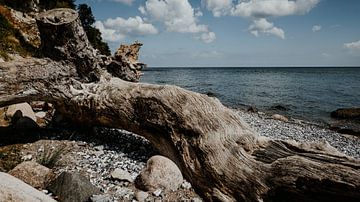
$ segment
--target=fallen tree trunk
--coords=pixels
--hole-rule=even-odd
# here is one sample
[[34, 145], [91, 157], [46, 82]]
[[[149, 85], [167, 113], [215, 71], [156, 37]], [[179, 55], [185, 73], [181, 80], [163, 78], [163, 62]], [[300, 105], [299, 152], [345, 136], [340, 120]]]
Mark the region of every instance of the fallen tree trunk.
[[[322, 143], [299, 144], [295, 142], [274, 140], [259, 136], [233, 111], [225, 107], [216, 99], [174, 86], [164, 86], [127, 82], [113, 76], [106, 71], [106, 66], [96, 66], [99, 78], [91, 83], [83, 71], [79, 72], [77, 64], [69, 60], [31, 59], [0, 64], [0, 107], [24, 101], [42, 100], [54, 103], [58, 111], [75, 121], [83, 124], [121, 128], [134, 132], [147, 138], [161, 153], [174, 161], [199, 194], [209, 201], [325, 201], [360, 201], [360, 162], [341, 154], [329, 145]], [[77, 19], [65, 18], [62, 23], [74, 23]], [[45, 18], [54, 14], [44, 13]], [[58, 11], [69, 12], [65, 8]]]

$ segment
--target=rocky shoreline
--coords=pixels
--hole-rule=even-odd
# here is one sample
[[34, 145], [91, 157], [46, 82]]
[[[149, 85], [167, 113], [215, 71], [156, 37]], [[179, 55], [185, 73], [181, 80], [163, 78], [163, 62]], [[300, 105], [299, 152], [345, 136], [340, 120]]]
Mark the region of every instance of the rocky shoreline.
[[[66, 148], [59, 161], [52, 169], [56, 176], [64, 172], [71, 173], [79, 173], [84, 176], [102, 193], [94, 196], [93, 201], [177, 201], [202, 201], [192, 188], [190, 183], [185, 180], [180, 184], [178, 189], [171, 191], [166, 191], [162, 189], [158, 189], [146, 192], [138, 189], [135, 185], [135, 180], [146, 166], [146, 162], [153, 156], [159, 154], [147, 140], [140, 136], [124, 130], [104, 128], [94, 128], [84, 130], [64, 127], [65, 130], [46, 130], [39, 133], [48, 133], [45, 135], [39, 135], [39, 140], [33, 143], [19, 144], [21, 161], [35, 161], [44, 149], [44, 147], [56, 149], [62, 146]], [[311, 123], [296, 119], [288, 118], [281, 115], [271, 115], [256, 111], [252, 112], [236, 109], [237, 113], [260, 135], [275, 139], [288, 140], [295, 140], [299, 142], [326, 142], [341, 152], [351, 157], [360, 159], [360, 138], [355, 136], [341, 134], [321, 126], [315, 123]], [[114, 179], [114, 171], [117, 170], [126, 175], [125, 179]], [[47, 194], [52, 197], [57, 197], [46, 188], [42, 188], [42, 192]], [[4, 155], [4, 148], [14, 146], [8, 145], [0, 147], [2, 155]]]
[[294, 140], [300, 142], [321, 142], [325, 141], [338, 150], [343, 153], [349, 156], [359, 159], [360, 157], [360, 137], [349, 135], [339, 133], [328, 128], [323, 125], [309, 122], [297, 119], [291, 119], [291, 118], [286, 121], [276, 120], [270, 115], [266, 114], [262, 112], [248, 112], [245, 110], [238, 110], [239, 115], [260, 135], [268, 137], [275, 139], [288, 140]]

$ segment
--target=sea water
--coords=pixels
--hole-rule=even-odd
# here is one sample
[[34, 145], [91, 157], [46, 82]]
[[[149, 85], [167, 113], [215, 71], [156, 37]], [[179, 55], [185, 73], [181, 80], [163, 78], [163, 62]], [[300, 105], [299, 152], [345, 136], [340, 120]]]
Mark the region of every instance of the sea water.
[[276, 112], [293, 117], [313, 121], [330, 122], [330, 112], [339, 108], [354, 107], [360, 107], [360, 68], [328, 68], [323, 67], [313, 68], [308, 67], [304, 68], [294, 67], [288, 68], [282, 67], [276, 68], [272, 67], [226, 68], [217, 67], [207, 68], [177, 68], [173, 67], [165, 68], [150, 68], [145, 69], [141, 82], [157, 84], [167, 84], [176, 85], [200, 93], [211, 93], [216, 97], [225, 105], [234, 108], [244, 108], [247, 106], [255, 106], [261, 111], [271, 111], [273, 106], [279, 105], [284, 107]]

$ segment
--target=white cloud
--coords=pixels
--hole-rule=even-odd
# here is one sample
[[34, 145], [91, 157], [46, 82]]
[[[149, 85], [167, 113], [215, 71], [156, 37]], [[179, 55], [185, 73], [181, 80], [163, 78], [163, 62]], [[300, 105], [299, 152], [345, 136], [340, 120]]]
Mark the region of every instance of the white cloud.
[[227, 15], [231, 10], [233, 6], [232, 0], [202, 0], [201, 2], [203, 6], [209, 10], [209, 11], [213, 11], [212, 12], [215, 17], [219, 17], [223, 15]]
[[186, 33], [199, 33], [201, 38], [207, 38], [202, 41], [211, 42], [215, 37], [215, 33], [210, 32], [207, 25], [199, 24], [197, 18], [202, 15], [201, 11], [193, 8], [187, 0], [147, 0], [144, 6], [139, 6], [139, 11], [143, 14], [149, 16], [150, 20], [157, 21], [163, 23], [167, 31], [171, 32]]
[[110, 0], [112, 1], [122, 3], [129, 5], [133, 5], [131, 4], [136, 0]]
[[125, 38], [125, 35], [123, 35], [118, 32], [114, 29], [109, 28], [105, 28], [104, 24], [100, 21], [96, 21], [94, 24], [95, 27], [99, 29], [102, 35], [102, 38], [107, 41], [113, 42], [117, 42], [120, 41]]
[[144, 6], [140, 6], [138, 9], [139, 10], [141, 14], [145, 15], [146, 13], [145, 7]]
[[200, 37], [197, 38], [199, 39], [205, 43], [209, 43], [213, 42], [216, 38], [216, 36], [214, 32], [205, 32], [201, 34]]
[[122, 18], [118, 17], [114, 19], [110, 18], [104, 21], [98, 21], [95, 23], [95, 27], [99, 29], [101, 31], [102, 35], [105, 40], [113, 42], [122, 40], [123, 39], [127, 36], [140, 36], [156, 34], [158, 33], [158, 30], [151, 24], [144, 22], [142, 18], [138, 16], [134, 17], [131, 17], [127, 19]]
[[253, 20], [253, 24], [251, 24], [248, 30], [250, 31], [250, 33], [256, 36], [259, 36], [260, 33], [267, 34], [271, 34], [276, 36], [282, 39], [285, 39], [285, 34], [283, 30], [274, 26], [273, 23], [268, 22], [265, 18], [260, 18], [262, 19], [257, 19]]
[[197, 24], [194, 10], [191, 6], [187, 0], [147, 0], [144, 8], [145, 12], [144, 13], [149, 15], [153, 19], [157, 21], [163, 22], [167, 30], [171, 32], [190, 33], [195, 33], [204, 32], [208, 30], [206, 25]]
[[321, 30], [322, 28], [322, 26], [318, 25], [314, 25], [312, 28], [313, 33], [314, 32], [317, 32]]
[[[250, 26], [249, 30], [253, 35], [257, 36], [261, 33], [266, 33], [275, 35], [281, 38], [285, 38], [285, 34], [283, 30], [274, 26], [273, 24], [267, 21], [267, 18], [272, 17], [276, 17], [294, 15], [302, 15], [307, 13], [317, 5], [321, 0], [240, 0], [236, 1], [232, 0], [201, 0], [204, 7], [211, 11], [215, 17], [226, 15], [242, 17], [249, 18], [253, 20], [253, 24]], [[269, 26], [270, 23], [273, 27], [266, 29], [261, 29], [261, 26]]]
[[360, 50], [360, 40], [358, 41], [347, 43], [344, 44], [344, 48], [351, 50]]
[[248, 1], [241, 1], [236, 5], [232, 9], [231, 13], [235, 16], [249, 17], [264, 18], [276, 16], [300, 15], [307, 13], [318, 4], [321, 0], [298, 0], [294, 1], [288, 0], [252, 0]]

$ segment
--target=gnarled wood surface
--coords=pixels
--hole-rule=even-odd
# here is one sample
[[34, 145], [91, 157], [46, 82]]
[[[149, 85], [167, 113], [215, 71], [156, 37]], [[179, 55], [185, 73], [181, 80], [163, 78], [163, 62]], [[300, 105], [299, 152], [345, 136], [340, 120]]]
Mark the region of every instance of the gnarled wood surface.
[[164, 86], [127, 82], [111, 76], [106, 70], [101, 69], [98, 80], [91, 82], [83, 77], [84, 72], [78, 73], [76, 64], [60, 60], [38, 59], [32, 58], [14, 62], [0, 64], [0, 106], [26, 101], [37, 100], [42, 100], [54, 103], [57, 109], [64, 115], [79, 123], [119, 128], [123, 128], [143, 136], [149, 140], [161, 153], [174, 161], [199, 194], [209, 201], [325, 201], [360, 201], [360, 162], [339, 153], [329, 145], [323, 144], [299, 144], [295, 142], [274, 140], [259, 136], [239, 117], [237, 113], [223, 106], [217, 99], [193, 92], [174, 86]]

